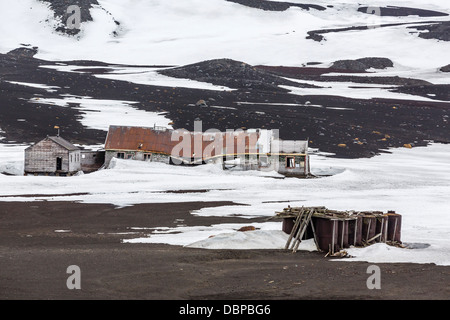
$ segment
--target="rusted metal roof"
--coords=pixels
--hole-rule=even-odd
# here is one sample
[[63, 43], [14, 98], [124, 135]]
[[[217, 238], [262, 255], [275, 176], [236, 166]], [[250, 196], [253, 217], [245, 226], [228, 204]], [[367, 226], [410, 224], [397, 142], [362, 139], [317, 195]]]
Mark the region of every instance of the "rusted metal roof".
[[154, 130], [153, 128], [122, 126], [111, 126], [110, 125], [105, 144], [105, 150], [136, 150], [152, 152], [157, 152], [170, 154], [172, 149], [176, 144], [178, 142], [171, 141], [172, 132], [168, 130], [163, 131], [161, 130]]
[[[183, 130], [158, 130], [148, 127], [110, 126], [105, 144], [105, 150], [123, 150], [162, 153], [172, 155], [174, 151], [176, 155], [186, 157], [198, 157], [198, 152], [207, 158], [225, 154], [254, 153], [259, 152], [256, 148], [257, 139], [258, 135], [254, 132], [237, 134], [233, 132], [202, 133], [190, 132]], [[176, 153], [184, 146], [183, 154]]]
[[[160, 153], [182, 158], [189, 158], [206, 159], [218, 156], [264, 153], [261, 148], [259, 140], [260, 134], [258, 130], [254, 131], [207, 132], [191, 132], [184, 130], [175, 130], [147, 127], [114, 126], [110, 126], [105, 144], [105, 150], [124, 151], [136, 151]], [[291, 147], [288, 141], [284, 141], [290, 148], [286, 148], [292, 153], [301, 151], [302, 153], [306, 152], [307, 145], [296, 141]]]

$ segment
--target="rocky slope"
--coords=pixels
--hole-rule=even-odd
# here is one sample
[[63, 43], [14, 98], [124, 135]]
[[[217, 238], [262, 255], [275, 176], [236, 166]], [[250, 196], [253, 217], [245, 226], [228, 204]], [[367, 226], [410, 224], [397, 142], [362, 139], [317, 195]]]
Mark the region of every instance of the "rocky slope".
[[[193, 129], [194, 119], [203, 120], [203, 129], [216, 128], [220, 130], [244, 128], [279, 129], [281, 139], [309, 139], [311, 147], [334, 153], [342, 157], [364, 157], [373, 155], [389, 147], [401, 147], [405, 145], [426, 145], [429, 140], [450, 142], [449, 128], [450, 104], [438, 100], [450, 101], [448, 86], [432, 85], [402, 85], [398, 90], [419, 96], [435, 93], [437, 102], [377, 98], [373, 99], [358, 99], [329, 95], [320, 95], [320, 88], [317, 95], [295, 95], [285, 90], [275, 90], [277, 84], [290, 83], [285, 78], [296, 79], [313, 78], [327, 85], [324, 72], [337, 70], [311, 67], [297, 68], [251, 66], [241, 62], [220, 59], [173, 69], [166, 69], [163, 73], [225, 84], [233, 86], [234, 91], [220, 91], [147, 85], [96, 77], [96, 75], [106, 75], [114, 68], [121, 67], [92, 61], [70, 61], [65, 64], [79, 66], [76, 72], [66, 72], [39, 67], [43, 65], [60, 66], [61, 62], [44, 61], [18, 54], [27, 50], [16, 50], [14, 54], [0, 55], [0, 115], [0, 128], [4, 131], [5, 141], [32, 143], [54, 132], [53, 125], [59, 125], [63, 136], [71, 141], [84, 144], [104, 143], [106, 131], [85, 128], [79, 121], [83, 111], [79, 109], [76, 103], [63, 107], [49, 103], [46, 99], [60, 99], [67, 96], [88, 96], [95, 99], [138, 101], [136, 107], [142, 110], [167, 113], [175, 128]], [[21, 85], [20, 82], [31, 83], [44, 83], [57, 89], [49, 90]], [[206, 101], [202, 106], [195, 104], [200, 100]], [[378, 77], [360, 79], [374, 79], [380, 82]], [[355, 82], [359, 77], [350, 76]], [[236, 69], [244, 68], [240, 73]]]

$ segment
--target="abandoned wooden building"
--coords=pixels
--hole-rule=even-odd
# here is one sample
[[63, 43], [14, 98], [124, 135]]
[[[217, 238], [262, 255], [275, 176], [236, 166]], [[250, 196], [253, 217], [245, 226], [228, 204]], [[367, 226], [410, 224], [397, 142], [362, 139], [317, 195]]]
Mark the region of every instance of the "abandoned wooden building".
[[146, 127], [110, 126], [105, 143], [105, 166], [108, 166], [113, 158], [161, 162], [169, 164], [196, 165], [208, 163], [221, 163], [224, 169], [235, 168], [241, 170], [262, 170], [269, 171], [273, 170], [286, 175], [301, 176], [310, 176], [310, 165], [308, 153], [308, 141], [289, 141], [277, 139], [270, 130], [254, 130], [223, 132], [191, 132], [184, 130], [174, 130], [163, 127]]
[[86, 172], [91, 172], [99, 169], [104, 164], [104, 152], [100, 151], [93, 151], [83, 150], [77, 147], [68, 141], [59, 136], [47, 136], [46, 138], [25, 149], [24, 175], [60, 175], [65, 176], [72, 175], [81, 171]]

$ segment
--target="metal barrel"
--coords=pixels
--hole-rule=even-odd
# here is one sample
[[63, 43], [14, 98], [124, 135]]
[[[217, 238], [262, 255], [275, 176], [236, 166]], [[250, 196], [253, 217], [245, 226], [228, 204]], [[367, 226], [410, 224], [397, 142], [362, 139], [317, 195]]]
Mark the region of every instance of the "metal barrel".
[[387, 240], [387, 232], [388, 220], [388, 216], [386, 215], [379, 215], [378, 217], [377, 215], [376, 227], [376, 231], [375, 233], [376, 235], [381, 234], [381, 236], [375, 240], [378, 242], [386, 242]]
[[291, 217], [289, 218], [283, 218], [282, 225], [282, 231], [286, 233], [287, 234], [291, 234], [295, 222], [295, 218]]
[[393, 213], [389, 213], [387, 214], [388, 220], [387, 235], [387, 239], [388, 241], [392, 241], [401, 242], [401, 230], [402, 216], [399, 214]]
[[324, 218], [315, 218], [313, 221], [314, 223], [317, 240], [318, 245], [320, 249], [328, 253], [329, 249], [333, 253], [339, 250], [338, 238], [339, 231], [338, 229], [339, 225], [337, 220], [328, 219]]
[[362, 239], [363, 241], [367, 241], [372, 238], [376, 235], [376, 217], [372, 215], [365, 215], [363, 216], [362, 217]]
[[362, 218], [363, 217], [359, 216], [354, 219], [350, 220], [349, 219], [348, 228], [349, 236], [348, 234], [349, 245], [357, 246], [361, 246], [362, 244]]
[[337, 238], [338, 245], [340, 249], [347, 248], [349, 247], [349, 220], [339, 220], [338, 223], [338, 240]]

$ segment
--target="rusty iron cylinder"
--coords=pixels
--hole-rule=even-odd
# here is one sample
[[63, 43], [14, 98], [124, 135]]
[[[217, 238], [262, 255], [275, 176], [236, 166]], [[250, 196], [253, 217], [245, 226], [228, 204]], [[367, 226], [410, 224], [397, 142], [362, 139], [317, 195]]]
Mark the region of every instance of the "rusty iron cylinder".
[[387, 238], [388, 241], [395, 241], [401, 243], [401, 230], [402, 216], [399, 214], [394, 213], [390, 213], [388, 214], [387, 215], [388, 219]]
[[338, 235], [339, 233], [339, 225], [337, 220], [326, 219], [322, 218], [317, 218], [313, 220], [314, 222], [315, 229], [318, 245], [320, 249], [326, 252], [330, 250], [334, 252], [339, 251]]
[[291, 234], [295, 222], [295, 218], [283, 218], [282, 225], [282, 231], [286, 233], [287, 234]]
[[363, 241], [367, 241], [372, 238], [376, 235], [376, 228], [377, 220], [375, 216], [369, 215], [367, 215], [362, 217], [362, 239]]
[[348, 225], [349, 235], [348, 237], [349, 241], [349, 245], [357, 246], [361, 246], [362, 244], [362, 217], [358, 216], [358, 217], [354, 219], [349, 221], [349, 227]]

